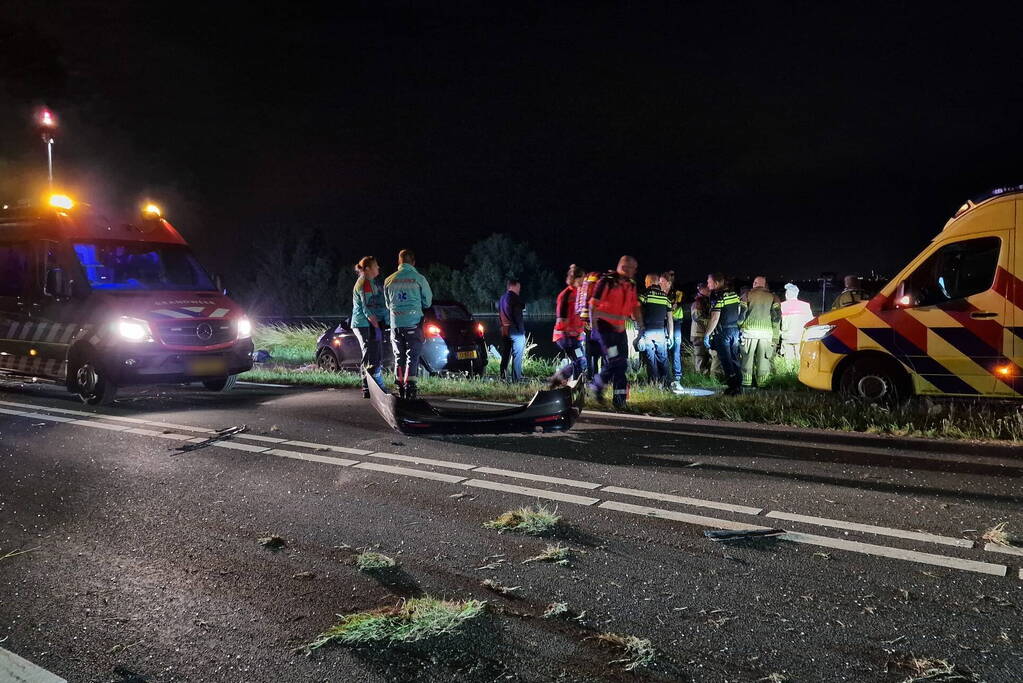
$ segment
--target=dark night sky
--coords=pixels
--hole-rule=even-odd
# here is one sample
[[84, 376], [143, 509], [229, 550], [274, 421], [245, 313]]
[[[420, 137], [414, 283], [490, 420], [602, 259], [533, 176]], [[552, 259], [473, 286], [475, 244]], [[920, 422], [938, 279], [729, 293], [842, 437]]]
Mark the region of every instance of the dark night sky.
[[642, 271], [672, 267], [691, 280], [710, 270], [810, 277], [822, 271], [893, 271], [920, 249], [964, 199], [998, 185], [1022, 182], [1020, 18], [992, 8], [906, 10], [881, 7], [853, 15], [811, 4], [687, 8], [677, 3], [647, 4], [642, 11], [577, 2], [535, 9], [516, 3], [465, 3], [427, 10], [410, 3], [376, 3], [315, 13], [297, 3], [249, 4], [234, 10], [203, 5], [96, 2], [38, 6], [0, 15], [0, 195], [9, 200], [41, 177], [43, 152], [26, 121], [33, 105], [46, 102], [60, 114], [65, 128], [56, 148], [59, 179], [79, 195], [134, 205], [143, 194], [156, 197], [209, 264], [234, 272], [246, 262], [251, 234], [317, 224], [349, 260], [374, 252], [389, 266], [399, 246], [416, 247], [421, 260], [459, 264], [471, 242], [497, 231], [528, 241], [559, 274], [569, 262], [604, 269], [623, 251], [637, 254]]

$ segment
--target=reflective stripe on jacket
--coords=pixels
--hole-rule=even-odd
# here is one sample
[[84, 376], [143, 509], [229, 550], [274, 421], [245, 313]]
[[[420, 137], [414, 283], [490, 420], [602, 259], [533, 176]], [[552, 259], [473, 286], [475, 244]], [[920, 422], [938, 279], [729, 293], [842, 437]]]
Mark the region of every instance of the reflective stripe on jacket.
[[632, 279], [621, 276], [616, 272], [610, 271], [601, 277], [595, 289], [591, 302], [594, 314], [599, 322], [602, 322], [620, 333], [626, 329], [626, 321], [630, 318], [638, 304], [636, 286]]
[[555, 342], [565, 337], [577, 338], [582, 334], [584, 327], [584, 322], [576, 307], [577, 289], [568, 285], [558, 296], [556, 302], [556, 319], [553, 336]]

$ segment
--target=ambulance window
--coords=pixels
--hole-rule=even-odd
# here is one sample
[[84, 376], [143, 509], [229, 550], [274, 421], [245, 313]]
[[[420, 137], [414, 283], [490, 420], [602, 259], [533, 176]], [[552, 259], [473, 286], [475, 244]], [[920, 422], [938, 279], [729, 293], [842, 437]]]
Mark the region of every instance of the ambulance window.
[[0, 243], [0, 296], [18, 296], [26, 293], [31, 271], [31, 252], [28, 243]]
[[930, 306], [971, 296], [986, 291], [992, 286], [999, 259], [1001, 244], [1000, 238], [992, 236], [948, 244], [934, 252], [905, 282], [905, 290], [912, 298], [915, 306]]

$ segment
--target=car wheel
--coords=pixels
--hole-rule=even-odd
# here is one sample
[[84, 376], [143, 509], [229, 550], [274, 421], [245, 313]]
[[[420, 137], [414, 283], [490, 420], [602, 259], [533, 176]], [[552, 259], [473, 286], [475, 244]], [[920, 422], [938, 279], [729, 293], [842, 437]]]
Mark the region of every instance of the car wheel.
[[73, 390], [83, 402], [89, 405], [108, 405], [114, 401], [117, 391], [117, 386], [107, 377], [106, 372], [94, 361], [86, 356], [69, 372], [73, 385]]
[[323, 371], [336, 373], [340, 371], [340, 364], [338, 359], [332, 349], [328, 348], [324, 348], [318, 353], [316, 361], [318, 368]]
[[227, 392], [234, 388], [238, 380], [236, 375], [231, 375], [226, 377], [203, 381], [202, 384], [208, 390], [218, 392]]
[[840, 380], [840, 391], [848, 396], [871, 403], [891, 405], [898, 403], [909, 396], [908, 384], [904, 373], [891, 362], [876, 357], [865, 357], [856, 360], [842, 374]]

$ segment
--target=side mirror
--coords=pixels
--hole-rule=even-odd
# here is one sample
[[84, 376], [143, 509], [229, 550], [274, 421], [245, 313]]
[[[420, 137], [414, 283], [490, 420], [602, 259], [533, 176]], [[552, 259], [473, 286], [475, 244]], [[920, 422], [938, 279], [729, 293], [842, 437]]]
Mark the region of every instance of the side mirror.
[[72, 293], [72, 289], [70, 281], [66, 280], [63, 269], [59, 268], [52, 268], [46, 271], [44, 290], [44, 295], [60, 298], [66, 298], [70, 297]]
[[214, 275], [214, 283], [217, 290], [222, 294], [226, 296], [228, 293], [223, 281], [222, 277], [219, 275]]

